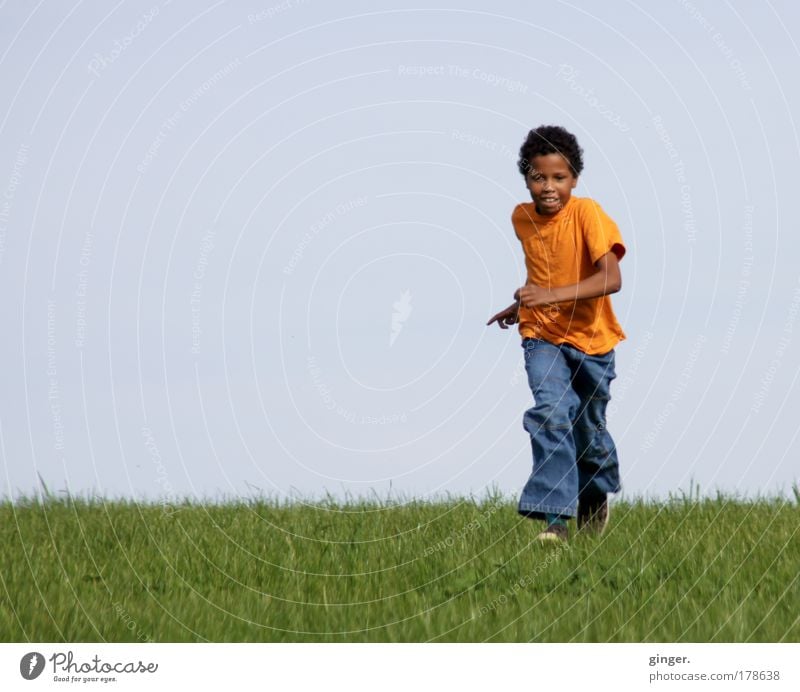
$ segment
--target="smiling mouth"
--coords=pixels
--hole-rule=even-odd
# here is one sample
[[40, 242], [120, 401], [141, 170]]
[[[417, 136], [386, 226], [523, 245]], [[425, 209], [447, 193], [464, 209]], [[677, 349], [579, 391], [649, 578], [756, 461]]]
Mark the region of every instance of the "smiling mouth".
[[558, 197], [543, 197], [542, 196], [541, 201], [547, 203], [556, 203], [560, 201]]

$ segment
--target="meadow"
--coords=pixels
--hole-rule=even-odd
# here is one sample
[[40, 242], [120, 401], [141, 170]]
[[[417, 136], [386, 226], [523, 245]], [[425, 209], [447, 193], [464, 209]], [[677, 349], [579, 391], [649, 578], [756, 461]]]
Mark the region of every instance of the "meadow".
[[539, 525], [517, 515], [512, 501], [497, 494], [481, 499], [450, 498], [439, 501], [326, 500], [312, 504], [261, 499], [234, 502], [159, 504], [51, 497], [0, 502], [0, 641], [108, 642], [798, 642], [800, 638], [800, 500], [676, 497], [662, 502], [624, 500], [614, 504], [611, 525], [603, 537], [574, 535], [567, 544], [539, 545], [534, 539]]

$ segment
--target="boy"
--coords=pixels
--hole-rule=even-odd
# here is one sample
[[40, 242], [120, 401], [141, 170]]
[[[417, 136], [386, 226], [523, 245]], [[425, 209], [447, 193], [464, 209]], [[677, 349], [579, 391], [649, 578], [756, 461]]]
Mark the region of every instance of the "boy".
[[493, 316], [486, 325], [496, 322], [502, 330], [518, 321], [528, 378], [535, 404], [524, 414], [523, 425], [530, 434], [534, 464], [519, 501], [519, 514], [546, 522], [538, 538], [543, 541], [568, 539], [567, 519], [577, 515], [578, 530], [601, 534], [609, 519], [608, 494], [621, 490], [616, 447], [605, 425], [610, 383], [614, 378], [614, 346], [626, 337], [613, 312], [609, 295], [621, 289], [619, 262], [626, 252], [618, 227], [591, 198], [571, 197], [583, 167], [582, 152], [574, 135], [559, 126], [542, 126], [530, 131], [520, 150], [518, 168], [524, 177], [533, 202], [516, 206], [511, 221], [524, 250], [527, 273], [526, 285], [514, 292], [515, 303]]

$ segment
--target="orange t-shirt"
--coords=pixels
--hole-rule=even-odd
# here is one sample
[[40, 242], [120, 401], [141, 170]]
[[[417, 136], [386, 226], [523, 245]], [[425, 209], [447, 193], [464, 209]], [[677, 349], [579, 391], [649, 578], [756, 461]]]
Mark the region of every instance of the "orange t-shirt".
[[[626, 252], [617, 224], [590, 198], [571, 197], [565, 206], [551, 217], [537, 214], [534, 203], [518, 204], [512, 215], [512, 223], [524, 250], [527, 272], [527, 282], [548, 289], [575, 284], [596, 272], [595, 261], [612, 250], [620, 260]], [[524, 337], [539, 338], [555, 344], [566, 343], [590, 355], [605, 354], [626, 337], [614, 314], [609, 295], [595, 298], [540, 306], [530, 309], [521, 307], [519, 313], [519, 332]]]

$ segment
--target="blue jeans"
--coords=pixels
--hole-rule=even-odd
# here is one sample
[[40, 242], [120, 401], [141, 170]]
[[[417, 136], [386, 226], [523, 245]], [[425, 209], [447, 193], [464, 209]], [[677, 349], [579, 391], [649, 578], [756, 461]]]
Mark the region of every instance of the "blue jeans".
[[534, 518], [543, 518], [545, 513], [575, 516], [579, 499], [584, 500], [620, 490], [619, 465], [615, 444], [606, 428], [606, 409], [610, 396], [610, 383], [615, 377], [615, 351], [600, 355], [589, 355], [567, 344], [555, 345], [543, 340], [526, 338], [523, 343], [526, 370], [535, 405], [524, 413], [523, 424], [530, 435], [533, 457], [533, 470], [520, 496], [519, 513]]

